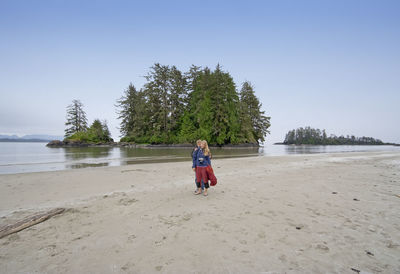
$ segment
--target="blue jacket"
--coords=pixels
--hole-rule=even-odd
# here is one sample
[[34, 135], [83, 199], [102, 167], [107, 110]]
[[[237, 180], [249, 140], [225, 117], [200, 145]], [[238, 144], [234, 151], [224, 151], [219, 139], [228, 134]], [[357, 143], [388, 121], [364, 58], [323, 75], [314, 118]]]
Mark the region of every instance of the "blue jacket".
[[196, 166], [196, 164], [198, 150], [201, 148], [197, 146], [197, 147], [192, 150], [192, 168], [195, 168]]
[[209, 156], [205, 156], [201, 148], [198, 148], [193, 154], [193, 163], [192, 168], [199, 167], [205, 167], [211, 165], [211, 160]]

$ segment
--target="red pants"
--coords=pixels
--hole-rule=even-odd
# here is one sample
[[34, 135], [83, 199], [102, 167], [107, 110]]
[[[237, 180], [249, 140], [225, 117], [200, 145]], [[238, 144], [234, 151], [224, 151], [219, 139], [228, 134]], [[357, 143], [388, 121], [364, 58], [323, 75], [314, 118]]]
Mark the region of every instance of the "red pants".
[[206, 170], [206, 167], [196, 167], [196, 182], [201, 183], [201, 181], [202, 179], [204, 183], [207, 183], [208, 182], [208, 178]]

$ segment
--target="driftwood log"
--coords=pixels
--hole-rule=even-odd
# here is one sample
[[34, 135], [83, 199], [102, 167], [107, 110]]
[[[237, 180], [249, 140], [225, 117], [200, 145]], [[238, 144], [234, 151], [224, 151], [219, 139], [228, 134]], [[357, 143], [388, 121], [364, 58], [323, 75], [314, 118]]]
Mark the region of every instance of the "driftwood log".
[[32, 226], [36, 224], [40, 223], [52, 217], [65, 211], [65, 208], [57, 208], [49, 211], [44, 212], [35, 214], [25, 218], [12, 224], [7, 225], [0, 227], [0, 238], [2, 238], [13, 233], [15, 233]]

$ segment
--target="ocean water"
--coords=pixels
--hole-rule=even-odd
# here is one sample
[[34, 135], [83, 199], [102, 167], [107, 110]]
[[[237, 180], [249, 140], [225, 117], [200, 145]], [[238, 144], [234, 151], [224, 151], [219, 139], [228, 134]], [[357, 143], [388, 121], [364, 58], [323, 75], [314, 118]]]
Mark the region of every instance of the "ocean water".
[[[46, 143], [0, 142], [0, 174], [7, 174], [33, 172], [62, 170], [91, 167], [112, 166], [130, 165], [134, 164], [179, 161], [187, 161], [189, 166], [191, 159], [191, 148], [130, 148], [108, 147], [66, 148], [52, 148], [46, 147]], [[264, 156], [273, 156], [297, 154], [324, 153], [349, 152], [372, 151], [400, 151], [400, 147], [388, 146], [305, 146], [265, 145], [264, 147], [256, 148], [212, 148], [213, 159], [235, 157]]]

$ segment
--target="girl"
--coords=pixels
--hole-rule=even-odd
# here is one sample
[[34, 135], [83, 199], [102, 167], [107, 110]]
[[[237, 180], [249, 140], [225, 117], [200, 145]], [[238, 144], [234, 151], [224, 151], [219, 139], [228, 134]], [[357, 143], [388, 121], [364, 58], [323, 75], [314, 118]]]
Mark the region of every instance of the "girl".
[[[198, 150], [199, 150], [201, 145], [202, 139], [201, 141], [200, 139], [196, 141], [196, 146], [197, 147], [193, 148], [191, 155], [192, 155], [192, 159], [193, 165], [192, 163], [192, 168], [195, 173], [195, 177], [194, 181], [196, 186], [196, 162]], [[204, 190], [204, 185], [202, 182], [201, 187], [201, 189]], [[197, 193], [197, 190], [194, 192]]]
[[210, 151], [208, 147], [207, 141], [203, 140], [200, 145], [200, 149], [197, 150], [196, 160], [195, 164], [196, 172], [196, 180], [197, 190], [195, 191], [195, 195], [197, 195], [201, 193], [201, 183], [204, 182], [205, 189], [203, 195], [206, 196], [209, 194], [207, 192], [209, 187], [208, 178], [206, 171], [206, 167], [212, 164], [210, 159], [211, 155]]

